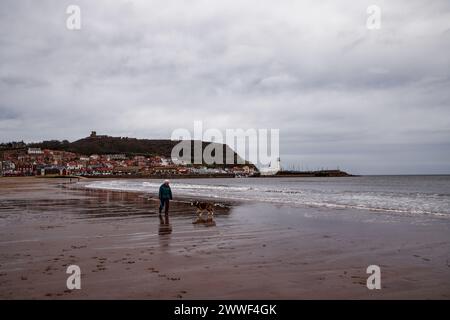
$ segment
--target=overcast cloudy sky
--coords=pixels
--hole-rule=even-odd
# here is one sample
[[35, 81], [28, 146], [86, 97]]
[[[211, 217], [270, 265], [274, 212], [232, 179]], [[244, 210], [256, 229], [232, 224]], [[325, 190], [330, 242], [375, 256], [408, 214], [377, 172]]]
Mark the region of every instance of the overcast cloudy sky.
[[[279, 128], [282, 165], [288, 167], [294, 164], [309, 169], [339, 167], [356, 174], [409, 173], [450, 173], [450, 2], [446, 0], [335, 1], [249, 0], [73, 1], [48, 1], [2, 0], [0, 14], [0, 141], [58, 139], [77, 140], [95, 129], [100, 134], [146, 138], [169, 138], [173, 130], [180, 127], [193, 130], [193, 120], [202, 120], [205, 128]], [[71, 31], [66, 28], [66, 7], [72, 3], [81, 7], [81, 30]], [[381, 28], [377, 30], [366, 29], [367, 7], [373, 3], [381, 7]]]

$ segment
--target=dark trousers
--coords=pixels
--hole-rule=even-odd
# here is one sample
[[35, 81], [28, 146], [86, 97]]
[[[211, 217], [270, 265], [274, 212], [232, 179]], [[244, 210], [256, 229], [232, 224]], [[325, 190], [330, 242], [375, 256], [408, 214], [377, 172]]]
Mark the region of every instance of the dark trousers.
[[160, 199], [159, 213], [161, 214], [162, 212], [163, 207], [165, 210], [165, 215], [168, 215], [169, 211], [169, 199]]

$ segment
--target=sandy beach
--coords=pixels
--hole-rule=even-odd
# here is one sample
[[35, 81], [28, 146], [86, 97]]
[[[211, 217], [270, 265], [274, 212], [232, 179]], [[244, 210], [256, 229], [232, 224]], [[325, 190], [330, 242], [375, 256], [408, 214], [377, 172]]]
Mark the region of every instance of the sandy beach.
[[[422, 221], [399, 216], [381, 219], [369, 214], [352, 214], [351, 210], [323, 209], [253, 202], [227, 204], [216, 210], [215, 225], [193, 224], [195, 209], [182, 199], [172, 202], [169, 222], [158, 217], [156, 195], [138, 193], [83, 189], [65, 179], [29, 178], [0, 178], [0, 298], [5, 299], [314, 299], [450, 299], [450, 223], [446, 221]], [[73, 264], [78, 265], [82, 272], [81, 290], [68, 290], [66, 286], [66, 267]], [[366, 286], [366, 268], [373, 264], [381, 267], [382, 290], [369, 290]]]

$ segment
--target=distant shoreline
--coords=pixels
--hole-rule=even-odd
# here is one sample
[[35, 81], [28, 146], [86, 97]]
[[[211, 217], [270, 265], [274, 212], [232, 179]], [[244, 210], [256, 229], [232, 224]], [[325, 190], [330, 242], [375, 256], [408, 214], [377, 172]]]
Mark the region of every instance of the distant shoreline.
[[[232, 173], [221, 173], [199, 174], [164, 174], [142, 175], [84, 175], [79, 176], [77, 175], [53, 175], [35, 176], [33, 177], [45, 178], [51, 178], [94, 179], [184, 179], [207, 178], [243, 178], [241, 177], [250, 178], [278, 178], [301, 177], [355, 177], [358, 175], [352, 175], [342, 171], [336, 170], [324, 170], [320, 171], [310, 171], [304, 172], [282, 171], [272, 175], [262, 175], [258, 174], [252, 175], [239, 175]], [[27, 177], [28, 176], [3, 176], [4, 178], [11, 177]]]

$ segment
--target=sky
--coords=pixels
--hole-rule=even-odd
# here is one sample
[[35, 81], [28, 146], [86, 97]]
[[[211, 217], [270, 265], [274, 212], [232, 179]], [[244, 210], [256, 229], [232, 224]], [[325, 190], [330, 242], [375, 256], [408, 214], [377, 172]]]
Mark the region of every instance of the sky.
[[[0, 142], [23, 140], [27, 142], [55, 139], [72, 141], [88, 136], [92, 129], [101, 134], [142, 138], [169, 138], [175, 129], [184, 128], [193, 131], [194, 121], [202, 121], [204, 129], [280, 129], [280, 161], [283, 168], [311, 169], [338, 168], [356, 174], [450, 174], [450, 2], [446, 0], [335, 1], [199, 0], [124, 1], [118, 0], [54, 1], [2, 0], [0, 11]], [[81, 30], [71, 30], [66, 27], [68, 5], [78, 5], [81, 10]], [[380, 9], [380, 29], [369, 29], [367, 8], [375, 3]]]

